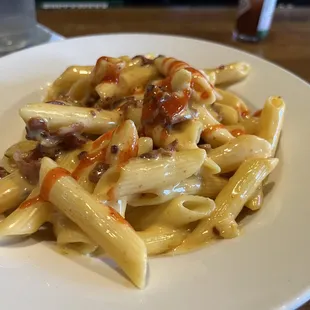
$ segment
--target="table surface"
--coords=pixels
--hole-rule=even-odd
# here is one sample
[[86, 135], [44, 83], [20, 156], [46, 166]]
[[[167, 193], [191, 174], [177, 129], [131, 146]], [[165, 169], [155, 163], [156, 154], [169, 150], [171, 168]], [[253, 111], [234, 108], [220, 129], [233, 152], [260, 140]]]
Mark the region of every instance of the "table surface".
[[[232, 39], [232, 30], [234, 26], [236, 14], [236, 9], [220, 8], [156, 8], [140, 9], [118, 8], [105, 10], [39, 10], [37, 16], [39, 22], [57, 32], [67, 37], [95, 34], [125, 32], [149, 32], [182, 35], [208, 40], [232, 46], [244, 50], [273, 62], [289, 70], [310, 83], [310, 8], [277, 9], [269, 37], [258, 44], [237, 42]], [[310, 302], [299, 309], [310, 310]]]

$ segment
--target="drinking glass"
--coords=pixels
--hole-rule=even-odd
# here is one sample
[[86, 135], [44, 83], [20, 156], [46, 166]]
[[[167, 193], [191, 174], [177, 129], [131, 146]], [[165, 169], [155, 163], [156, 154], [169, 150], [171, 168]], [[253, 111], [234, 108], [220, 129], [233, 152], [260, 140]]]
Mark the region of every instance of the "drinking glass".
[[5, 53], [9, 52], [26, 47], [34, 41], [37, 33], [36, 25], [35, 2], [34, 0], [0, 0], [0, 53]]

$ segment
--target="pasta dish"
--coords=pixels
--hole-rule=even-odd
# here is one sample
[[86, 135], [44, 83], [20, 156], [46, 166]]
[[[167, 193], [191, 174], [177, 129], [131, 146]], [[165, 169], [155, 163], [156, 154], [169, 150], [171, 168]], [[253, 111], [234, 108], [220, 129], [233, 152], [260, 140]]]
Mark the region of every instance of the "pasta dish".
[[279, 162], [275, 155], [283, 122], [285, 104], [282, 98], [277, 96], [267, 98], [261, 110], [252, 113], [244, 101], [225, 87], [246, 77], [251, 69], [249, 64], [240, 62], [199, 70], [185, 62], [171, 57], [146, 55], [140, 55], [133, 57], [100, 57], [94, 66], [70, 66], [50, 86], [44, 102], [27, 104], [18, 111], [26, 126], [25, 138], [8, 148], [4, 155], [0, 169], [0, 211], [4, 216], [0, 224], [1, 237], [30, 235], [49, 222], [59, 246], [73, 248], [83, 254], [96, 255], [102, 251], [113, 259], [137, 287], [143, 288], [145, 284], [148, 257], [163, 254], [181, 254], [220, 238], [233, 238], [239, 236], [238, 216], [243, 208], [258, 210], [262, 207], [264, 194], [263, 190], [268, 176]]

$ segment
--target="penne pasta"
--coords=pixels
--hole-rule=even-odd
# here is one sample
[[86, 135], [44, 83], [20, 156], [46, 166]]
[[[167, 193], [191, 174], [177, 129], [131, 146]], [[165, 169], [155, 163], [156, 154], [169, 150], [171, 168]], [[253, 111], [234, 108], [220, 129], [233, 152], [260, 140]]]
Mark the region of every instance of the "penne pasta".
[[86, 76], [90, 76], [93, 66], [70, 66], [63, 72], [59, 78], [55, 80], [53, 84], [49, 87], [48, 93], [45, 99], [45, 101], [56, 100], [60, 97], [58, 96], [63, 96], [67, 94], [70, 89], [72, 85], [80, 79]]
[[48, 202], [44, 201], [38, 197], [39, 192], [38, 188], [35, 188], [26, 200], [16, 209], [0, 222], [0, 237], [6, 236], [29, 235], [35, 233], [44, 223], [49, 221], [53, 211], [53, 206]]
[[18, 170], [16, 170], [4, 178], [0, 179], [0, 214], [17, 206], [28, 196], [30, 191], [35, 187], [29, 183], [26, 179], [22, 177]]
[[235, 220], [246, 202], [254, 193], [264, 179], [276, 166], [279, 159], [273, 158], [271, 159], [250, 159], [245, 161], [239, 168], [220, 193], [215, 200], [216, 208], [209, 218], [207, 218], [200, 222], [181, 247], [189, 247], [193, 245], [201, 244], [209, 241], [213, 234], [213, 228], [215, 227], [222, 238], [231, 238], [236, 237], [239, 233], [238, 225]]
[[266, 158], [270, 157], [271, 153], [271, 147], [270, 143], [265, 140], [253, 135], [243, 135], [239, 136], [230, 142], [224, 145], [211, 150], [208, 152], [208, 156], [217, 164], [220, 166], [222, 174], [224, 173], [236, 170], [246, 159], [255, 158]]
[[126, 120], [120, 125], [117, 128], [114, 132], [111, 138], [109, 145], [107, 149], [106, 158], [106, 163], [113, 166], [123, 164], [133, 157], [136, 157], [138, 153], [138, 134], [134, 122], [130, 120]]
[[77, 225], [61, 213], [58, 213], [54, 215], [52, 222], [53, 224], [53, 229], [57, 240], [57, 244], [63, 247], [68, 247], [71, 249], [77, 250], [79, 253], [86, 254], [90, 254], [94, 252], [98, 247], [98, 246], [93, 243]]
[[253, 211], [259, 210], [261, 207], [263, 203], [264, 198], [262, 186], [259, 186], [254, 193], [250, 198], [245, 204], [245, 206], [249, 209]]
[[152, 138], [148, 137], [140, 137], [138, 140], [138, 156], [143, 155], [141, 154], [147, 153], [153, 150], [153, 142]]
[[258, 136], [267, 140], [271, 145], [271, 157], [275, 154], [279, 140], [284, 120], [285, 106], [284, 100], [280, 97], [269, 97], [266, 102], [262, 111], [260, 119], [260, 123], [259, 127]]
[[155, 145], [158, 147], [166, 147], [171, 143], [176, 140], [178, 141], [177, 145], [177, 149], [179, 150], [196, 149], [203, 129], [201, 122], [196, 120], [188, 120], [174, 126], [174, 128], [169, 132], [161, 126], [154, 127], [151, 133], [151, 136]]
[[251, 68], [249, 64], [244, 62], [237, 62], [235, 63], [228, 64], [226, 65], [222, 65], [216, 68], [212, 69], [204, 69], [204, 71], [208, 74], [212, 73], [213, 71], [216, 75], [216, 85], [225, 83], [229, 83], [229, 84], [238, 82], [248, 76], [249, 73]]
[[136, 285], [141, 288], [145, 286], [146, 269], [147, 265], [145, 245], [124, 218], [123, 218], [113, 209], [102, 204], [95, 199], [81, 187], [76, 182], [73, 178], [69, 176], [69, 172], [58, 167], [56, 163], [47, 158], [43, 158], [40, 173], [40, 181], [41, 195], [52, 203], [71, 220], [75, 223], [92, 239], [94, 243], [102, 247], [119, 265], [133, 282]]
[[242, 99], [230, 91], [221, 89], [216, 89], [216, 90], [221, 97], [221, 98], [217, 101], [223, 105], [229, 106], [237, 111], [239, 118], [241, 122], [245, 116], [246, 118], [249, 114], [249, 110], [247, 106]]
[[249, 118], [244, 118], [240, 123], [243, 127], [246, 134], [257, 135], [259, 128], [259, 121], [260, 121], [258, 117], [247, 117]]
[[233, 108], [231, 106], [227, 105], [217, 102], [216, 101], [213, 105], [213, 109], [221, 116], [221, 123], [225, 125], [236, 125], [239, 119], [239, 115], [237, 111]]
[[162, 254], [172, 250], [176, 247], [181, 244], [186, 237], [188, 233], [187, 229], [178, 228], [178, 229], [167, 227], [156, 226], [148, 228], [147, 230], [137, 232], [140, 238], [142, 239], [146, 246], [148, 255], [150, 256]]
[[181, 195], [171, 200], [169, 203], [154, 207], [151, 210], [143, 209], [148, 211], [142, 218], [141, 223], [139, 227], [143, 230], [150, 226], [157, 225], [169, 226], [177, 228], [202, 219], [210, 215], [215, 208], [214, 201], [208, 198], [197, 196], [185, 195]]
[[[196, 173], [200, 168], [205, 159], [206, 155], [205, 151], [201, 149], [195, 149], [186, 151], [176, 152], [172, 157], [162, 157], [155, 160], [151, 159], [141, 158], [132, 159], [124, 166], [120, 169], [115, 169], [110, 179], [115, 179], [115, 183], [112, 187], [109, 194], [116, 199], [127, 196], [131, 194], [135, 194], [153, 190], [178, 183]], [[148, 183], [144, 181], [148, 179]], [[96, 185], [99, 186], [100, 182]]]
[[96, 134], [101, 134], [115, 127], [118, 123], [120, 119], [119, 113], [115, 111], [97, 110], [93, 108], [89, 108], [68, 106], [56, 105], [41, 103], [27, 105], [20, 109], [20, 115], [26, 123], [32, 118], [40, 118], [45, 120], [47, 125], [50, 130], [55, 131], [62, 127], [71, 125], [75, 123], [83, 124], [85, 133]]

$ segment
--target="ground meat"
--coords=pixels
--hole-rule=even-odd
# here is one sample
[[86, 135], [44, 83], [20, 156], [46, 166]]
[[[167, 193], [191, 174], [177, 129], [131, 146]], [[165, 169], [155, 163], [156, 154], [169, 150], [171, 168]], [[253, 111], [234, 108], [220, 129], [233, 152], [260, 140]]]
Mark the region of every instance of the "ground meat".
[[111, 153], [113, 154], [117, 154], [119, 150], [119, 147], [116, 145], [112, 145], [111, 148]]
[[176, 149], [178, 145], [178, 141], [177, 139], [175, 140], [166, 146], [164, 149], [168, 151], [172, 152], [176, 151]]
[[96, 164], [96, 165], [89, 174], [89, 181], [96, 184], [99, 180], [103, 174], [103, 173], [107, 171], [109, 167], [109, 165], [102, 162], [100, 162]]
[[139, 100], [137, 99], [133, 96], [130, 96], [119, 99], [118, 99], [115, 97], [108, 97], [104, 99], [101, 99], [99, 104], [99, 108], [102, 108], [110, 110], [120, 109], [121, 110], [125, 110], [130, 107], [142, 107], [143, 103], [143, 100]]
[[40, 160], [36, 160], [32, 159], [30, 155], [23, 154], [20, 152], [16, 152], [13, 154], [13, 158], [19, 171], [23, 177], [27, 179], [29, 183], [34, 185], [38, 183], [39, 177], [40, 164]]
[[53, 101], [48, 101], [45, 103], [56, 105], [62, 105], [66, 106], [67, 105], [66, 102], [59, 100], [51, 100]]
[[[159, 124], [165, 127], [176, 124], [182, 122], [186, 120], [193, 119], [195, 114], [188, 106], [188, 99], [185, 98], [169, 91], [163, 86], [153, 85], [151, 84], [147, 86], [143, 101], [142, 122], [142, 126], [149, 125], [155, 125]], [[175, 106], [176, 108], [172, 108]]]
[[156, 159], [160, 157], [171, 157], [176, 150], [176, 149], [178, 142], [179, 141], [175, 140], [173, 142], [169, 144], [164, 148], [160, 148], [156, 150], [152, 150], [151, 152], [145, 153], [140, 155], [140, 158], [152, 159]]
[[143, 55], [139, 55], [135, 56], [132, 58], [133, 60], [138, 59], [142, 60], [141, 61], [141, 66], [152, 65], [154, 64], [154, 59], [151, 59], [147, 58]]
[[82, 152], [77, 155], [79, 156], [77, 156], [79, 160], [82, 160], [86, 158], [88, 154], [88, 152], [84, 151], [82, 151]]
[[207, 152], [212, 149], [212, 148], [210, 144], [202, 144], [198, 145], [198, 147], [207, 151]]
[[0, 167], [0, 179], [4, 178], [5, 176], [9, 175], [9, 171], [8, 173], [3, 167]]
[[39, 141], [40, 145], [46, 148], [62, 149], [69, 150], [78, 148], [85, 144], [87, 140], [82, 134], [84, 128], [83, 124], [77, 123], [73, 124], [69, 126], [60, 128], [57, 132], [50, 132], [44, 119], [36, 118], [32, 118], [27, 122], [26, 133], [26, 139], [32, 140]]
[[40, 118], [31, 118], [28, 122], [26, 128], [26, 138], [29, 140], [39, 140], [40, 138], [40, 137], [44, 136], [46, 131], [48, 131], [47, 127], [46, 122], [44, 119]]

